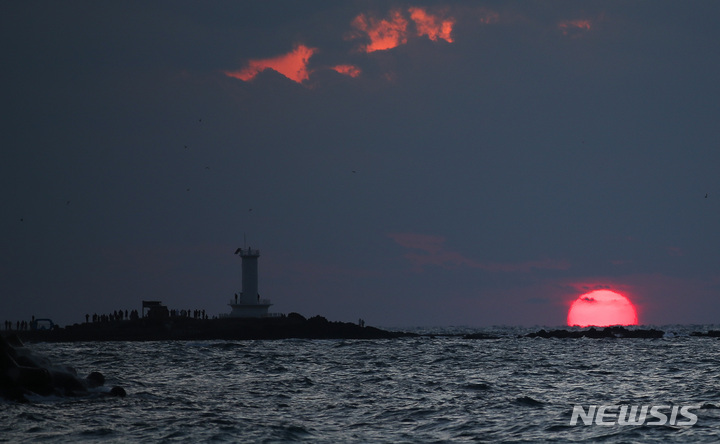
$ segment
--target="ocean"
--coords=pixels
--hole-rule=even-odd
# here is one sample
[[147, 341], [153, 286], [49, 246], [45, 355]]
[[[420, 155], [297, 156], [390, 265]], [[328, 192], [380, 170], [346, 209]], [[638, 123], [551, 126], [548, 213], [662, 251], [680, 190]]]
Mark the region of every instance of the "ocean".
[[[54, 363], [72, 365], [81, 376], [97, 370], [106, 375], [106, 386], [123, 386], [128, 394], [124, 398], [93, 395], [78, 398], [32, 397], [28, 404], [0, 401], [0, 442], [310, 442], [314, 443], [435, 442], [717, 442], [720, 436], [720, 341], [715, 338], [689, 336], [689, 332], [716, 329], [711, 326], [665, 326], [666, 336], [660, 339], [550, 339], [517, 337], [536, 328], [422, 329], [436, 336], [382, 340], [290, 340], [39, 343], [26, 345]], [[653, 417], [634, 425], [618, 425], [611, 412], [609, 425], [570, 423], [577, 405], [585, 411], [600, 406], [660, 406], [668, 421]], [[501, 336], [498, 340], [473, 340], [450, 334], [481, 331]], [[685, 407], [692, 415], [670, 419], [672, 406]]]

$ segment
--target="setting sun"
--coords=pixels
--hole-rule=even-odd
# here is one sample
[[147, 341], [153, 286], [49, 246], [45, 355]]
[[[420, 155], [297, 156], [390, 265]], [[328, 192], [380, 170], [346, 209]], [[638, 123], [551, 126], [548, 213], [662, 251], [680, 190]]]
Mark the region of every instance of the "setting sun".
[[582, 295], [572, 303], [568, 312], [567, 321], [568, 326], [578, 326], [582, 327], [593, 326], [603, 327], [614, 325], [638, 325], [638, 320], [636, 310], [634, 306], [629, 299], [618, 293], [608, 290], [596, 290]]

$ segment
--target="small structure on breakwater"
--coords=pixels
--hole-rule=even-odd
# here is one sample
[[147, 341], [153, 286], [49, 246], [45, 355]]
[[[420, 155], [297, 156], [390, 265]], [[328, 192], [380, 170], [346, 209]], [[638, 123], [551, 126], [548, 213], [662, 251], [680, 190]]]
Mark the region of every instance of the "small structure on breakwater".
[[229, 304], [232, 310], [228, 317], [242, 318], [267, 317], [269, 308], [272, 304], [270, 300], [266, 299], [261, 299], [258, 290], [258, 259], [260, 255], [260, 250], [249, 248], [239, 248], [234, 252], [242, 258], [242, 288], [240, 294], [236, 293], [234, 299]]

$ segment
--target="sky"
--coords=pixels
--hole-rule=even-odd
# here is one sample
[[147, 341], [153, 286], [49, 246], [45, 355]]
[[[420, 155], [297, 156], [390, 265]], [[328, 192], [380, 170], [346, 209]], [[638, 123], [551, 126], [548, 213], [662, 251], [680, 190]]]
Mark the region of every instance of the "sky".
[[50, 318], [62, 325], [85, 321], [85, 314], [140, 309], [142, 300], [159, 300], [172, 309], [205, 309], [210, 316], [229, 313], [228, 301], [241, 289], [241, 260], [233, 252], [242, 245], [259, 249], [259, 295], [274, 302], [270, 310], [387, 327], [434, 326], [564, 326], [571, 303], [586, 292], [603, 288], [623, 294], [634, 303], [641, 325], [718, 323], [720, 316], [720, 26], [720, 3], [712, 1], [373, 1], [177, 1], [4, 1], [0, 7], [2, 66], [0, 269], [0, 319]]

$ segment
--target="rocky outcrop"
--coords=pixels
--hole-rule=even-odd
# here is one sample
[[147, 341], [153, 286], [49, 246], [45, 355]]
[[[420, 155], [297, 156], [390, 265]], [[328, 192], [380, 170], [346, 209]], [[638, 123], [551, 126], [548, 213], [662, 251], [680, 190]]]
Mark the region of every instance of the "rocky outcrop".
[[21, 402], [27, 402], [27, 395], [33, 394], [43, 396], [82, 396], [90, 394], [91, 390], [95, 393], [106, 394], [118, 396], [125, 396], [125, 390], [121, 387], [113, 387], [110, 391], [94, 390], [104, 385], [105, 378], [100, 372], [93, 372], [85, 379], [78, 377], [77, 372], [71, 367], [53, 364], [46, 358], [34, 353], [23, 344], [17, 336], [12, 335], [7, 337], [0, 336], [0, 397], [10, 400]]
[[621, 326], [613, 326], [611, 327], [606, 327], [600, 330], [593, 327], [586, 330], [553, 330], [549, 331], [543, 330], [525, 335], [525, 337], [533, 338], [537, 337], [546, 338], [580, 338], [584, 337], [591, 338], [662, 338], [665, 332], [654, 329], [637, 329], [631, 330]]

